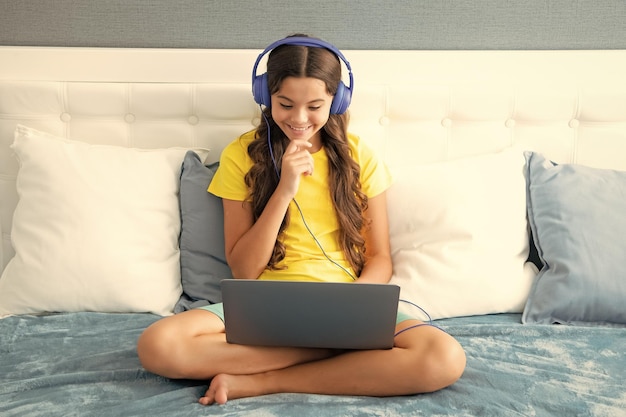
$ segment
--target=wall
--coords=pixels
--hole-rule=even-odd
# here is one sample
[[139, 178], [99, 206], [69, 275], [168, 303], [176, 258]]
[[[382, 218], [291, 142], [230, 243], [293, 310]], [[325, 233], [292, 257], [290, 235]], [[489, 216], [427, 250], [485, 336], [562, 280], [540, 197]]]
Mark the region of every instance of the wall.
[[626, 1], [620, 0], [412, 0], [342, 0], [179, 0], [0, 0], [0, 45], [190, 48], [262, 48], [274, 40], [295, 32], [302, 32], [321, 37], [344, 49], [626, 49]]

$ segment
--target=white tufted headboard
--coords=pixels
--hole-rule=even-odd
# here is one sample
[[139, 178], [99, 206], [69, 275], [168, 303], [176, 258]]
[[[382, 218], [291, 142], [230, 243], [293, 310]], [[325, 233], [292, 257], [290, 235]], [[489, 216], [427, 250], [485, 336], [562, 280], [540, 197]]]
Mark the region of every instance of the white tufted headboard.
[[[557, 162], [575, 162], [591, 166], [626, 170], [626, 51], [344, 51], [353, 68], [355, 83], [351, 112], [351, 131], [368, 140], [392, 167], [407, 163], [425, 163], [496, 151], [515, 143], [542, 152]], [[20, 123], [55, 134], [92, 142], [147, 148], [177, 146], [211, 148], [210, 161], [216, 161], [222, 148], [239, 134], [253, 127], [259, 120], [259, 110], [253, 101], [250, 90], [251, 68], [259, 51], [244, 50], [100, 49], [68, 48], [0, 47], [0, 230], [2, 234], [0, 271], [13, 255], [10, 239], [12, 217], [17, 201], [15, 182], [18, 166], [9, 149], [16, 124]]]

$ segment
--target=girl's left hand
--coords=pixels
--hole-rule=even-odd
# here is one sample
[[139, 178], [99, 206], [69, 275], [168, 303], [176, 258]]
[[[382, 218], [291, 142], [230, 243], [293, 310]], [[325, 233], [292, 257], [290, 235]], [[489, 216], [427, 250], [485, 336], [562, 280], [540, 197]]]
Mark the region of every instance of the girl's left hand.
[[308, 150], [313, 145], [306, 140], [292, 140], [286, 149], [282, 159], [281, 176], [279, 186], [282, 185], [292, 198], [296, 195], [299, 185], [300, 179], [302, 175], [312, 175], [314, 167], [313, 159]]

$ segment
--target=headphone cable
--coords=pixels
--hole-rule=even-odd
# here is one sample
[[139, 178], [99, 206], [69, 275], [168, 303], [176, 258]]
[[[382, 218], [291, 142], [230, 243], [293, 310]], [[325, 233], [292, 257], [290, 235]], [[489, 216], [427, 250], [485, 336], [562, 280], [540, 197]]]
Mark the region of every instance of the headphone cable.
[[[310, 228], [300, 206], [294, 196], [293, 201], [299, 213], [303, 223], [306, 229], [326, 259], [338, 267], [350, 277], [354, 281], [356, 281], [356, 277], [343, 266], [329, 256], [324, 249], [321, 243]], [[261, 107], [260, 107], [262, 116], [265, 121], [267, 128], [267, 140], [270, 156], [272, 160], [277, 177], [280, 179], [280, 174], [274, 154], [271, 139], [271, 127], [268, 120]]]

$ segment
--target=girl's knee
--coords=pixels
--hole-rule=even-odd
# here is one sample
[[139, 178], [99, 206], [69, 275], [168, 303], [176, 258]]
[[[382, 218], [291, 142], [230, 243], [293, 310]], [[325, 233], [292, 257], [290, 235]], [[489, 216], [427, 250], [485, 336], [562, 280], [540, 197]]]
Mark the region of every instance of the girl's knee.
[[466, 355], [458, 341], [448, 334], [437, 328], [429, 326], [423, 326], [413, 332], [408, 347], [411, 352], [414, 363], [414, 380], [417, 388], [416, 392], [431, 392], [439, 390], [454, 384], [463, 374], [466, 364]]
[[162, 355], [161, 349], [162, 349], [160, 332], [155, 322], [143, 331], [139, 337], [137, 343], [137, 353], [141, 364], [146, 370], [151, 371], [153, 367], [152, 364], [158, 360], [157, 357]]
[[147, 371], [171, 378], [192, 378], [197, 373], [194, 350], [197, 352], [200, 337], [212, 334], [223, 333], [223, 322], [213, 313], [199, 309], [188, 311], [164, 318], [150, 325], [140, 336], [137, 343], [137, 351], [140, 362]]
[[466, 357], [463, 347], [454, 339], [450, 335], [444, 343], [440, 353], [440, 358], [442, 365], [443, 372], [442, 379], [442, 388], [446, 387], [453, 384], [461, 378], [466, 366]]
[[465, 369], [466, 363], [466, 356], [462, 347], [455, 338], [437, 329], [441, 334], [434, 338], [427, 355], [428, 359], [426, 361], [427, 372], [430, 376], [432, 382], [431, 391], [435, 391], [450, 386], [460, 379]]
[[162, 319], [145, 329], [137, 341], [137, 352], [141, 365], [147, 370], [154, 373], [165, 376], [173, 376], [171, 371], [175, 364], [173, 362], [178, 355], [177, 353], [179, 340], [171, 326]]

